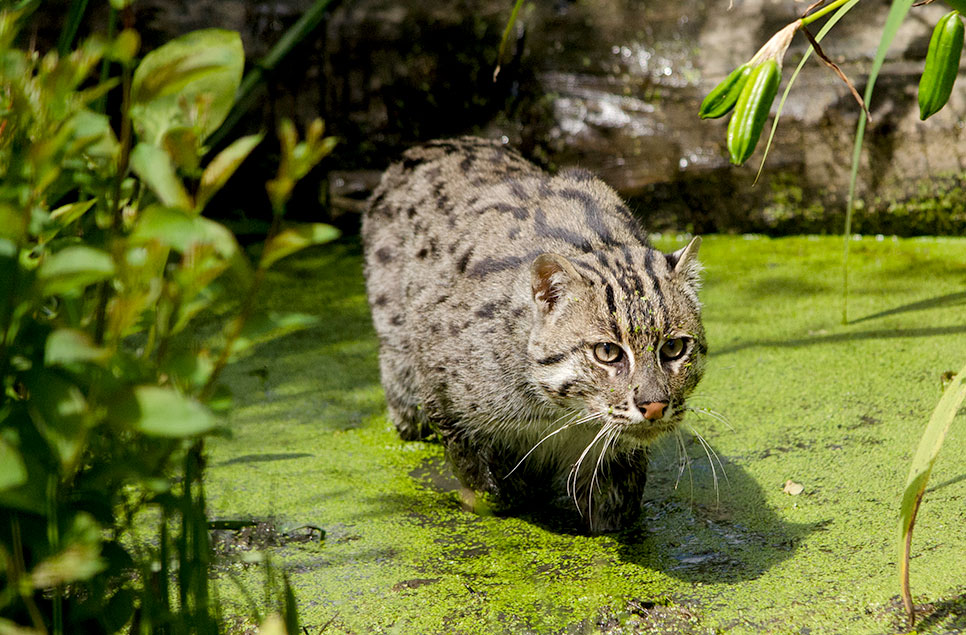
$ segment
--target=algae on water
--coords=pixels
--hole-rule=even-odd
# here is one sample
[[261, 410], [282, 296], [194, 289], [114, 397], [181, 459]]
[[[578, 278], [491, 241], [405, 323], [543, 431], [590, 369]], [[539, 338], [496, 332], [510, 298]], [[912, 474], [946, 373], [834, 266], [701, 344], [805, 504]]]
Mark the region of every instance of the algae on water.
[[[654, 447], [642, 527], [619, 535], [585, 536], [541, 518], [477, 516], [463, 510], [437, 444], [400, 442], [386, 419], [378, 375], [377, 347], [366, 304], [357, 243], [321, 247], [283, 262], [267, 283], [263, 304], [320, 315], [325, 326], [294, 334], [261, 348], [225, 372], [237, 402], [226, 423], [232, 436], [210, 441], [209, 504], [214, 518], [269, 520], [279, 532], [263, 546], [292, 579], [304, 627], [331, 632], [686, 632], [894, 632], [903, 624], [895, 570], [898, 503], [912, 451], [941, 392], [943, 372], [960, 367], [966, 347], [966, 239], [863, 239], [852, 244], [851, 325], [840, 325], [840, 238], [779, 238], [710, 236], [703, 244], [705, 323], [711, 348], [707, 373], [690, 405], [723, 414], [727, 422], [694, 412], [683, 430]], [[919, 625], [921, 633], [963, 629], [966, 576], [954, 563], [966, 562], [966, 523], [962, 523], [966, 430], [961, 415], [945, 443], [917, 524], [912, 576], [916, 600], [936, 607]], [[235, 542], [217, 585], [226, 613], [243, 617], [250, 612], [231, 577], [258, 589], [264, 575], [238, 556], [261, 545]], [[719, 458], [707, 455], [687, 427], [706, 438]], [[305, 539], [305, 525], [325, 529], [325, 540]], [[666, 251], [683, 245], [683, 237], [657, 240]], [[796, 497], [782, 491], [788, 479], [804, 487]]]

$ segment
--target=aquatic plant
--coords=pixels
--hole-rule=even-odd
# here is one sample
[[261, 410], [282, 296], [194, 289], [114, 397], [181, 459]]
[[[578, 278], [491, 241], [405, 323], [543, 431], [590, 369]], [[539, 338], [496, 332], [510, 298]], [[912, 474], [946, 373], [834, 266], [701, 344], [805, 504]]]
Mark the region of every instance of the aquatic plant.
[[[760, 174], [779, 120], [784, 102], [800, 70], [811, 54], [815, 52], [846, 81], [862, 108], [854, 143], [844, 230], [843, 273], [843, 323], [848, 325], [848, 263], [852, 215], [856, 202], [855, 193], [866, 125], [870, 117], [868, 107], [872, 97], [876, 79], [890, 45], [913, 4], [913, 0], [893, 0], [880, 39], [879, 45], [868, 77], [864, 96], [860, 98], [851, 83], [820, 49], [819, 42], [830, 29], [857, 4], [859, 0], [836, 0], [823, 8], [824, 0], [808, 7], [803, 16], [780, 32], [801, 30], [809, 39], [811, 46], [790, 79], [778, 107], [759, 170]], [[909, 563], [912, 534], [919, 506], [931, 471], [949, 427], [966, 397], [966, 367], [948, 385], [923, 434], [907, 480], [899, 512], [900, 548], [899, 568], [901, 593], [910, 626], [914, 625], [915, 613], [909, 582]], [[964, 28], [959, 12], [954, 10], [943, 17], [934, 29], [919, 86], [920, 118], [924, 120], [941, 109], [947, 101], [958, 72], [963, 43]], [[809, 23], [828, 14], [835, 11], [815, 37], [804, 27]], [[760, 94], [757, 100], [744, 106], [748, 110], [773, 103], [774, 94], [769, 92]], [[739, 164], [750, 156], [751, 151], [735, 153], [732, 149], [732, 161]], [[949, 1], [955, 10], [961, 7], [959, 0]], [[735, 118], [748, 116], [736, 108]]]
[[[332, 150], [336, 140], [325, 137], [321, 121], [312, 124], [301, 142], [291, 122], [280, 124], [281, 166], [267, 186], [275, 220], [258, 262], [251, 264], [230, 230], [201, 214], [263, 137], [259, 134], [238, 138], [213, 155], [208, 140], [232, 109], [242, 77], [244, 54], [238, 33], [209, 28], [176, 38], [138, 60], [139, 39], [127, 1], [111, 0], [124, 27], [113, 38], [91, 37], [74, 46], [78, 15], [71, 13], [59, 50], [42, 54], [16, 47], [17, 37], [37, 3], [24, 2], [0, 12], [0, 382], [0, 630], [32, 629], [37, 632], [218, 632], [217, 599], [208, 596], [210, 557], [204, 488], [204, 438], [221, 430], [218, 413], [230, 400], [217, 380], [227, 363], [266, 338], [315, 324], [315, 317], [301, 314], [256, 315], [253, 301], [268, 267], [305, 246], [332, 240], [338, 231], [323, 224], [286, 225], [282, 217], [294, 184]], [[284, 583], [279, 603], [286, 631], [298, 631], [290, 589]], [[121, 108], [113, 120], [97, 106], [113, 91]], [[233, 320], [224, 319], [238, 297], [242, 306]], [[211, 315], [228, 324], [211, 333]], [[91, 76], [102, 63], [101, 79]]]

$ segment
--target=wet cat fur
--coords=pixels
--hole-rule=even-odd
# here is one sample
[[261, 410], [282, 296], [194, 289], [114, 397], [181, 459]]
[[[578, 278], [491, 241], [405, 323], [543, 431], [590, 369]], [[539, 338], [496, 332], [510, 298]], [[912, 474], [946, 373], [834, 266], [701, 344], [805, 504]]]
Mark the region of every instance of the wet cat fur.
[[467, 137], [433, 142], [412, 149], [386, 171], [365, 212], [362, 227], [368, 298], [380, 345], [380, 366], [390, 417], [403, 439], [417, 439], [437, 430], [453, 470], [466, 487], [490, 493], [506, 504], [523, 507], [549, 503], [578, 510], [591, 531], [610, 531], [632, 524], [639, 515], [646, 475], [648, 445], [682, 419], [686, 399], [702, 376], [706, 347], [698, 297], [700, 265], [695, 258], [700, 239], [669, 255], [650, 248], [640, 225], [614, 191], [585, 170], [568, 170], [552, 177], [499, 143]]

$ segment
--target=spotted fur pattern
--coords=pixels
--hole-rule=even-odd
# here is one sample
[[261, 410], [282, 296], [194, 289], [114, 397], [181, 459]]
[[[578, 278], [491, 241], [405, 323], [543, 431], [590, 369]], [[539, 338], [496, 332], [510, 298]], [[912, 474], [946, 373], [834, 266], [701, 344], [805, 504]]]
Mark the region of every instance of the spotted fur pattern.
[[[467, 487], [491, 493], [510, 505], [552, 501], [578, 510], [591, 531], [613, 530], [633, 523], [639, 516], [649, 443], [681, 421], [685, 399], [701, 378], [706, 347], [698, 296], [700, 266], [695, 258], [699, 239], [671, 255], [650, 248], [641, 226], [615, 192], [588, 172], [570, 169], [552, 178], [501, 144], [474, 138], [435, 141], [410, 150], [384, 174], [363, 218], [367, 288], [374, 325], [379, 336], [381, 375], [391, 419], [404, 439], [417, 439], [434, 430], [440, 434], [453, 469]], [[646, 404], [668, 404], [659, 418], [645, 417]]]

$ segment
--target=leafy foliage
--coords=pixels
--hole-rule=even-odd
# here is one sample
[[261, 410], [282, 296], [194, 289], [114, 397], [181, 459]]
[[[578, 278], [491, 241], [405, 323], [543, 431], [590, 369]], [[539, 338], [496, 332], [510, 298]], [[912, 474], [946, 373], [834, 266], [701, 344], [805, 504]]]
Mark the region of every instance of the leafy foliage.
[[[208, 593], [208, 533], [203, 486], [203, 438], [219, 429], [218, 416], [210, 407], [221, 371], [234, 354], [273, 335], [316, 323], [310, 315], [253, 316], [253, 299], [267, 267], [299, 249], [336, 238], [336, 230], [321, 224], [284, 227], [281, 221], [290, 188], [332, 150], [335, 140], [323, 137], [321, 121], [311, 125], [307, 140], [299, 142], [293, 124], [282, 124], [282, 164], [269, 189], [277, 218], [260, 262], [253, 267], [229, 230], [200, 213], [262, 139], [260, 135], [242, 137], [209, 160], [206, 139], [227, 117], [241, 82], [244, 56], [238, 33], [212, 29], [189, 33], [136, 60], [139, 35], [127, 29], [112, 40], [94, 37], [62, 55], [19, 50], [13, 43], [26, 15], [2, 10], [0, 22], [0, 382], [0, 631], [26, 626], [41, 632], [114, 632], [126, 626], [133, 632], [216, 632], [218, 628]], [[221, 306], [241, 293], [241, 313], [208, 342], [192, 332], [198, 316]], [[150, 546], [128, 539], [135, 520], [152, 514], [157, 535]], [[92, 107], [105, 93], [120, 90], [123, 109], [115, 122]], [[120, 75], [96, 81], [92, 71], [106, 59]]]

